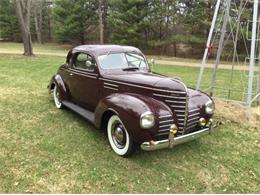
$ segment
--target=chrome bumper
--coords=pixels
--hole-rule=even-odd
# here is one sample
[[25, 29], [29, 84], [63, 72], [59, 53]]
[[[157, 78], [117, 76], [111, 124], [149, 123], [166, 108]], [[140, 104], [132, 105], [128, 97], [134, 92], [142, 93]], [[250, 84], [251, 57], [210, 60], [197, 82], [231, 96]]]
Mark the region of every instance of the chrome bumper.
[[208, 127], [201, 130], [184, 135], [176, 137], [171, 133], [170, 132], [169, 138], [165, 140], [155, 141], [151, 145], [149, 142], [145, 142], [141, 144], [141, 148], [146, 151], [150, 151], [167, 148], [171, 148], [176, 145], [191, 141], [207, 134], [209, 134], [213, 132], [214, 128], [212, 127]]

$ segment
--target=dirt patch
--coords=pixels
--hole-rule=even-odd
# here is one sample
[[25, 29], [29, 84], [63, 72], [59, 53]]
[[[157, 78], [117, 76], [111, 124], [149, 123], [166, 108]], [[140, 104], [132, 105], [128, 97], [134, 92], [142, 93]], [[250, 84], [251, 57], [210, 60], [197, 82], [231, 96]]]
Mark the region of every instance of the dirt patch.
[[11, 87], [5, 88], [7, 87], [0, 87], [0, 94], [1, 96], [12, 95], [17, 91], [17, 88]]
[[202, 182], [204, 186], [206, 191], [210, 193], [213, 193], [212, 186], [212, 173], [207, 169], [204, 168], [200, 169], [197, 175], [197, 178]]
[[257, 122], [260, 122], [260, 106], [257, 107], [253, 108], [252, 109], [252, 114], [253, 116]]
[[233, 104], [218, 100], [215, 101], [216, 105], [216, 115], [219, 117], [227, 119], [225, 120], [230, 120], [230, 121], [242, 124], [247, 124], [251, 126], [256, 126], [260, 125], [260, 107], [254, 107], [252, 108], [252, 112], [249, 120], [248, 117], [248, 110], [239, 105]]
[[5, 99], [9, 99], [10, 97], [11, 95], [11, 97], [23, 95], [24, 96], [34, 97], [37, 96], [42, 96], [43, 94], [43, 92], [39, 93], [38, 91], [32, 90], [32, 91], [30, 90], [17, 87], [18, 88], [14, 87], [0, 87], [0, 98]]

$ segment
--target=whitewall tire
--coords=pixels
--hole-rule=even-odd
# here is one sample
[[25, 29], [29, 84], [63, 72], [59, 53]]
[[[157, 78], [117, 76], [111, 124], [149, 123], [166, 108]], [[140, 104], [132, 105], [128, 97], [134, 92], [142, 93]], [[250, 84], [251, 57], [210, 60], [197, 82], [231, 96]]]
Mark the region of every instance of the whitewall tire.
[[116, 154], [120, 156], [125, 157], [129, 156], [133, 151], [133, 141], [130, 134], [129, 134], [127, 130], [120, 119], [117, 115], [112, 115], [109, 120], [107, 126], [107, 133], [109, 142], [111, 147]]
[[63, 106], [62, 102], [60, 100], [60, 94], [58, 89], [56, 85], [54, 87], [53, 94], [55, 106], [59, 109], [61, 109]]

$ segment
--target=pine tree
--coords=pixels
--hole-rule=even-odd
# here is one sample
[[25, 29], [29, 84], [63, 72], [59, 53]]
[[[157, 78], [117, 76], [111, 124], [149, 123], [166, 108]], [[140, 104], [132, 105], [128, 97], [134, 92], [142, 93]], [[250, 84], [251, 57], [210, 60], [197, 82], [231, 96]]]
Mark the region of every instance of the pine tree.
[[0, 0], [0, 38], [6, 40], [10, 40], [21, 41], [21, 38], [19, 30], [18, 22], [15, 11], [15, 5], [13, 1], [7, 0]]
[[144, 0], [111, 0], [110, 3], [111, 15], [110, 13], [109, 19], [111, 26], [111, 41], [114, 43], [126, 45], [131, 45], [139, 47], [144, 48], [146, 44], [143, 34], [146, 28], [146, 23], [145, 19], [147, 15], [148, 7], [148, 1]]
[[54, 11], [53, 9], [54, 17], [54, 28], [55, 38], [60, 41], [64, 42], [79, 43], [84, 44], [88, 36], [87, 32], [91, 26], [97, 21], [97, 12], [98, 2], [94, 0], [58, 0], [54, 2]]

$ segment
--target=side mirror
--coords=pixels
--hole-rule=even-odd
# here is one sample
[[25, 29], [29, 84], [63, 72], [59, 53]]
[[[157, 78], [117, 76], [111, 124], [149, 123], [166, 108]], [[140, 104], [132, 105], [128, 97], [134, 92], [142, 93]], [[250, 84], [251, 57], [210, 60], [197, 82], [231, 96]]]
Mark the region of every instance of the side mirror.
[[85, 67], [90, 67], [92, 64], [90, 60], [86, 60], [85, 65], [87, 66]]

